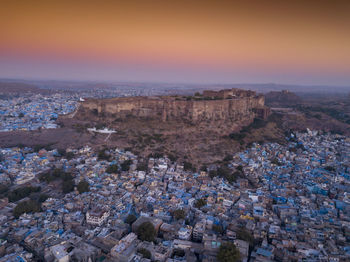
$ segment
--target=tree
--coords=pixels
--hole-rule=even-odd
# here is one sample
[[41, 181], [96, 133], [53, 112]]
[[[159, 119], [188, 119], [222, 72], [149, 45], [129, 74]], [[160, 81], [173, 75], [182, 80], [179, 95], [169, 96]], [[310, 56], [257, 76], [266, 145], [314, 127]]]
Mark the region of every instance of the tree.
[[117, 173], [119, 170], [119, 168], [117, 164], [112, 164], [114, 165], [111, 165], [106, 168], [106, 172], [110, 174], [115, 173]]
[[195, 203], [194, 202], [194, 206], [197, 208], [200, 208], [206, 205], [206, 200], [204, 199], [197, 199]]
[[144, 222], [138, 227], [137, 231], [137, 235], [140, 240], [144, 241], [148, 241], [150, 242], [155, 240], [156, 232], [156, 231], [152, 223], [150, 222]]
[[74, 190], [74, 182], [71, 180], [66, 180], [62, 182], [62, 192], [66, 194]]
[[36, 187], [26, 186], [27, 187], [22, 187], [15, 189], [8, 194], [8, 198], [10, 202], [15, 202], [19, 200], [29, 196], [31, 193], [35, 193], [40, 191], [41, 189], [40, 187]]
[[184, 210], [180, 209], [178, 209], [174, 211], [173, 214], [174, 218], [177, 220], [183, 219], [185, 218], [185, 214]]
[[78, 183], [77, 188], [80, 194], [85, 192], [89, 192], [89, 184], [86, 180], [82, 180]]
[[109, 159], [109, 155], [107, 155], [105, 151], [107, 149], [103, 149], [99, 151], [98, 154], [98, 159], [99, 161], [103, 160], [107, 160]]
[[137, 219], [137, 217], [133, 214], [129, 214], [125, 220], [124, 222], [130, 225], [136, 221]]
[[192, 163], [185, 161], [184, 160], [184, 164], [183, 167], [184, 165], [184, 170], [186, 171], [190, 171], [195, 172], [196, 170], [196, 169], [192, 164]]
[[239, 239], [249, 242], [251, 246], [254, 244], [254, 238], [250, 232], [243, 228], [239, 228], [236, 233], [237, 237], [237, 239]]
[[233, 262], [240, 261], [240, 254], [238, 248], [233, 244], [235, 243], [228, 242], [226, 243], [224, 243], [220, 246], [219, 251], [217, 255], [217, 260], [220, 262]]
[[131, 163], [132, 165], [132, 160], [125, 160], [121, 165], [122, 172], [123, 171], [129, 171], [130, 167]]
[[66, 159], [69, 160], [73, 159], [74, 157], [74, 153], [72, 152], [67, 152], [65, 155]]
[[222, 226], [223, 225], [219, 225], [213, 224], [212, 229], [213, 227], [213, 229], [216, 233], [221, 234], [225, 231], [224, 230]]
[[138, 248], [138, 253], [139, 253], [144, 257], [142, 258], [151, 259], [151, 255], [150, 251], [144, 248], [140, 248], [139, 250]]
[[144, 162], [138, 162], [136, 170], [137, 169], [139, 171], [145, 171], [145, 173], [148, 169], [148, 167], [147, 162], [143, 161]]
[[13, 211], [13, 215], [17, 218], [21, 215], [25, 213], [36, 212], [40, 212], [41, 208], [39, 203], [35, 201], [31, 200], [27, 200], [29, 201], [24, 201], [19, 203], [14, 209]]

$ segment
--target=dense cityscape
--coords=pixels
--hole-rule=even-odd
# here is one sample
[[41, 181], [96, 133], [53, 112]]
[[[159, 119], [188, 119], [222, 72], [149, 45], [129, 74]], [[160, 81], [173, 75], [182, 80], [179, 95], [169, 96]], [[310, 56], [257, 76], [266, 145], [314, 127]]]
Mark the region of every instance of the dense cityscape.
[[[174, 156], [152, 155], [145, 159], [123, 149], [108, 149], [96, 150], [90, 147], [59, 149], [38, 146], [34, 148], [20, 146], [0, 149], [0, 182], [1, 186], [0, 213], [0, 261], [191, 261], [225, 261], [225, 255], [240, 261], [346, 261], [350, 256], [350, 142], [348, 137], [309, 129], [305, 132], [287, 132], [284, 144], [270, 143], [254, 144], [241, 152], [226, 156], [222, 162], [196, 167], [190, 162], [177, 160]], [[20, 129], [57, 128], [55, 121], [59, 115], [73, 112], [79, 98], [55, 94], [51, 98], [39, 95], [2, 101], [2, 131]]]

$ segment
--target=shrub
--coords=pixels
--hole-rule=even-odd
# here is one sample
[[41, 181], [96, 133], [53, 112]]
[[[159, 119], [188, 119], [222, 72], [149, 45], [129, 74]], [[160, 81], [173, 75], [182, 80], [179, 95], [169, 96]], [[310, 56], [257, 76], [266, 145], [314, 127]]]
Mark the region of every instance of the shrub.
[[193, 164], [187, 161], [184, 161], [184, 170], [186, 171], [190, 171], [195, 172], [196, 170], [196, 168], [192, 165]]
[[140, 171], [145, 171], [145, 173], [148, 169], [148, 166], [146, 162], [138, 162], [137, 166], [137, 170]]
[[14, 209], [13, 211], [13, 215], [17, 218], [21, 215], [25, 213], [36, 212], [40, 212], [41, 208], [39, 203], [35, 201], [31, 200], [27, 200], [29, 201], [24, 201], [19, 203]]
[[197, 208], [200, 208], [206, 205], [207, 203], [205, 199], [197, 199], [195, 203], [194, 202], [194, 206]]
[[27, 186], [29, 187], [24, 187], [18, 188], [12, 191], [8, 194], [9, 201], [11, 202], [15, 202], [19, 200], [29, 196], [32, 193], [38, 192], [42, 189], [39, 187], [35, 187]]
[[137, 231], [137, 235], [140, 240], [144, 241], [148, 241], [150, 242], [155, 240], [156, 232], [156, 231], [152, 223], [150, 222], [144, 222], [138, 227]]
[[174, 218], [177, 220], [183, 219], [185, 218], [185, 214], [184, 210], [180, 209], [178, 209], [174, 211], [173, 214]]
[[213, 227], [212, 227], [215, 232], [219, 234], [222, 234], [224, 231], [223, 227], [220, 225], [213, 224]]
[[82, 180], [78, 183], [77, 188], [80, 194], [85, 192], [89, 192], [89, 184], [86, 180]]
[[136, 221], [137, 219], [137, 217], [135, 215], [131, 214], [129, 214], [125, 220], [124, 222], [130, 225]]
[[112, 164], [114, 165], [111, 165], [106, 168], [106, 172], [110, 174], [113, 173], [117, 173], [119, 170], [119, 168], [117, 164]]
[[247, 229], [241, 228], [239, 229], [238, 229], [236, 233], [237, 239], [240, 239], [246, 241], [250, 243], [250, 245], [253, 245], [254, 243], [254, 238], [251, 233], [246, 230]]
[[217, 255], [217, 260], [220, 262], [233, 262], [240, 261], [240, 253], [238, 249], [234, 244], [235, 243], [227, 242], [229, 243], [225, 243], [220, 246], [219, 251]]
[[103, 149], [99, 151], [98, 154], [98, 160], [100, 161], [104, 160], [108, 160], [109, 159], [109, 155], [106, 154], [105, 149]]
[[62, 182], [62, 192], [66, 194], [67, 193], [69, 193], [74, 190], [74, 182], [71, 180], [66, 180]]
[[129, 171], [130, 167], [131, 163], [132, 165], [132, 160], [125, 160], [121, 165], [122, 172], [123, 171]]
[[144, 248], [140, 248], [139, 250], [138, 248], [138, 253], [139, 253], [144, 257], [142, 258], [151, 259], [151, 252], [148, 250]]

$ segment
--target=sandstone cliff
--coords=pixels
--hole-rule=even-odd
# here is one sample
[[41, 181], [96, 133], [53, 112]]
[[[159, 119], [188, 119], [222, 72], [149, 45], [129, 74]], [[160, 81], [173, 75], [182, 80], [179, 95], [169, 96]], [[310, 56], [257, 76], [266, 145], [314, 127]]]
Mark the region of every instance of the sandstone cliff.
[[239, 90], [239, 96], [225, 94], [225, 98], [221, 97], [222, 92], [227, 90], [223, 90], [218, 92], [212, 91], [213, 96], [187, 97], [133, 97], [105, 99], [100, 100], [90, 99], [82, 102], [79, 110], [85, 112], [90, 111], [98, 115], [102, 114], [109, 117], [120, 118], [124, 118], [128, 116], [134, 116], [140, 118], [147, 118], [158, 119], [162, 121], [184, 120], [196, 123], [203, 121], [215, 121], [219, 120], [232, 121], [248, 121], [260, 116], [265, 117], [268, 110], [264, 105], [264, 97], [251, 91]]

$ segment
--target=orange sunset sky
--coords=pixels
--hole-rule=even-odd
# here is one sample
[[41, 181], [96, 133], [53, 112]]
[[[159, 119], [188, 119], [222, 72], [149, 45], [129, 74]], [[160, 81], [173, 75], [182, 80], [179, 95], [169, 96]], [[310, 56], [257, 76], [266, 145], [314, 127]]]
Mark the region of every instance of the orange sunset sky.
[[272, 82], [310, 84], [327, 84], [346, 85], [350, 84], [350, 1], [297, 0], [293, 1], [165, 1], [64, 1], [30, 1], [2, 0], [0, 7], [0, 78], [12, 78], [135, 81], [227, 83], [248, 82]]

